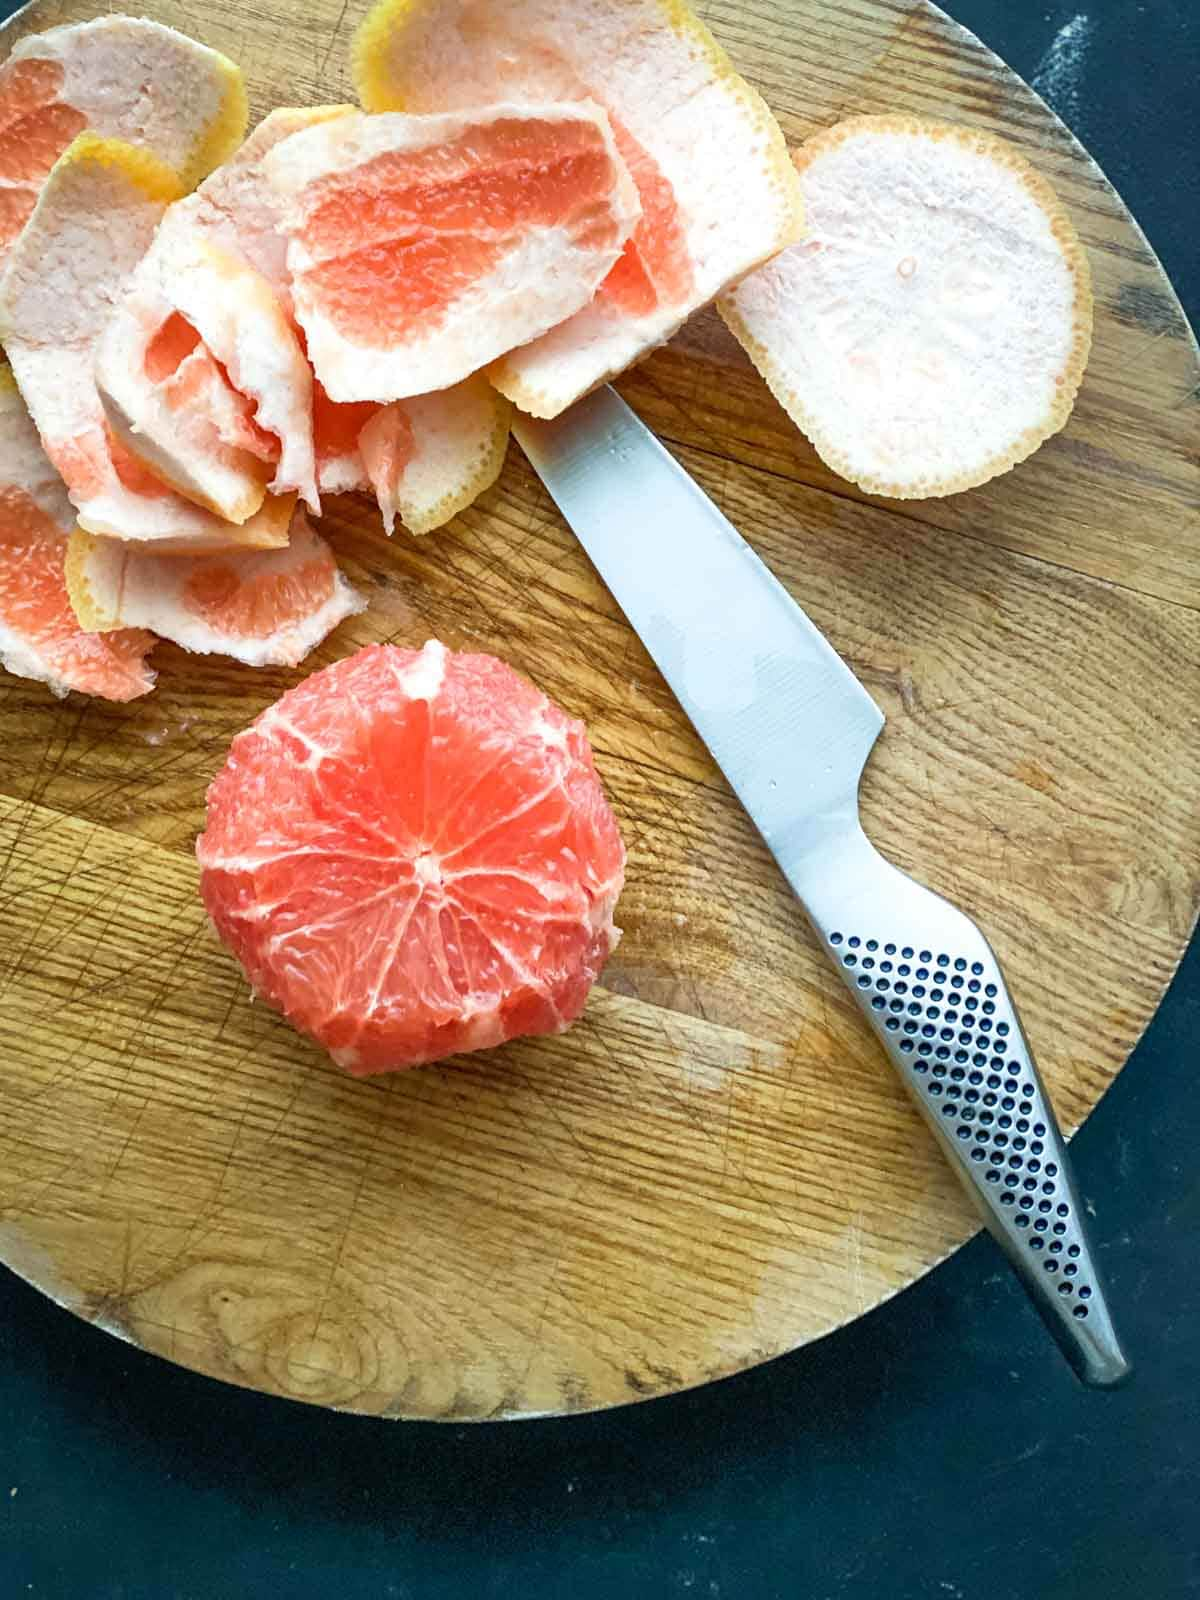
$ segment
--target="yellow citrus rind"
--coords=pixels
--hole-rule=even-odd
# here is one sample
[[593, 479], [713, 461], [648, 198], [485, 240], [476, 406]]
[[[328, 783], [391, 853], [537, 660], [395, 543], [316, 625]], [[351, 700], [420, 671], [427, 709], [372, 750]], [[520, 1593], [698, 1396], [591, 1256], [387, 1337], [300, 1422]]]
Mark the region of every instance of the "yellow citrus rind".
[[491, 390], [494, 406], [493, 424], [486, 444], [455, 491], [444, 495], [435, 504], [419, 507], [401, 505], [400, 514], [406, 528], [414, 535], [422, 535], [440, 528], [472, 503], [496, 482], [505, 462], [510, 432], [512, 405], [499, 391]]
[[182, 169], [181, 180], [189, 192], [234, 153], [245, 137], [249, 114], [248, 98], [243, 75], [235, 62], [217, 51], [217, 73], [221, 87], [221, 100], [216, 114], [197, 139]]
[[150, 151], [118, 139], [102, 137], [90, 131], [85, 131], [77, 136], [57, 160], [56, 169], [89, 164], [112, 169], [121, 174], [149, 200], [165, 206], [182, 197], [186, 191], [179, 175]]
[[119, 617], [101, 607], [86, 576], [87, 560], [99, 543], [97, 537], [77, 526], [69, 536], [64, 565], [64, 574], [69, 602], [81, 628], [89, 632], [110, 632], [121, 626]]

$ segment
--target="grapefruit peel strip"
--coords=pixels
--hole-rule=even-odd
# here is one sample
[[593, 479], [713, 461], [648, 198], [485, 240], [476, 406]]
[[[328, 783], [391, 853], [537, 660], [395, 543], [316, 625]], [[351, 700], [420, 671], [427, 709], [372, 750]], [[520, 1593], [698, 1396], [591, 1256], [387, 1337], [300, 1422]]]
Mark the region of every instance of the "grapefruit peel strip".
[[[85, 477], [74, 495], [80, 525], [97, 534], [143, 542], [161, 552], [270, 547], [286, 544], [286, 517], [280, 529], [279, 508], [268, 501], [241, 527], [227, 522], [175, 495], [136, 462], [137, 470], [155, 484], [152, 498], [143, 487], [128, 488], [91, 370], [92, 351], [102, 328], [30, 330], [26, 315], [28, 300], [45, 315], [59, 315], [46, 307], [40, 254], [35, 251], [62, 238], [76, 197], [69, 186], [94, 171], [102, 183], [108, 173], [124, 183], [124, 194], [138, 205], [163, 209], [182, 196], [182, 184], [173, 170], [146, 149], [87, 131], [76, 137], [52, 168], [33, 214], [10, 253], [0, 284], [0, 329], [15, 376], [52, 459], [65, 448], [72, 460], [55, 460], [71, 486], [79, 456]], [[159, 219], [130, 212], [131, 225], [150, 237]], [[104, 213], [87, 216], [91, 227], [104, 226]], [[102, 300], [87, 313], [103, 322]], [[131, 534], [125, 515], [136, 516], [139, 531]], [[65, 421], [57, 412], [66, 404]], [[129, 243], [141, 244], [137, 232]]]
[[[281, 225], [288, 239], [287, 257], [297, 318], [304, 329], [311, 363], [328, 396], [339, 403], [407, 399], [457, 384], [511, 347], [536, 337], [588, 303], [641, 215], [636, 189], [620, 156], [606, 114], [592, 101], [500, 101], [487, 106], [410, 116], [375, 117], [362, 114], [317, 124], [289, 136], [265, 156], [265, 168], [283, 203]], [[330, 268], [367, 272], [366, 283], [387, 263], [391, 244], [439, 246], [461, 234], [461, 228], [363, 239], [348, 254], [329, 247], [321, 212], [343, 201], [344, 183], [379, 163], [459, 146], [469, 153], [489, 131], [554, 119], [594, 132], [609, 165], [603, 208], [612, 228], [604, 241], [590, 240], [570, 214], [501, 235], [479, 234], [495, 252], [480, 268], [467, 294], [460, 285], [444, 304], [415, 312], [416, 326], [404, 326], [365, 344], [358, 336], [358, 322], [368, 312], [368, 290], [362, 282], [349, 294], [330, 277]], [[518, 293], [509, 279], [535, 235], [542, 241], [553, 233], [561, 250], [553, 271], [525, 259]], [[481, 285], [507, 304], [503, 316], [481, 304]], [[419, 295], [426, 289], [418, 274], [411, 279]]]
[[[87, 80], [71, 88], [70, 77], [83, 71], [82, 57], [91, 47], [100, 48], [105, 34], [113, 34], [118, 45], [120, 33], [129, 33], [135, 42], [139, 34], [160, 51], [169, 41], [177, 53], [174, 66], [181, 70], [188, 61], [198, 72], [201, 62], [213, 80], [217, 101], [208, 119], [192, 135], [189, 148], [174, 162], [186, 189], [190, 189], [230, 156], [244, 137], [248, 116], [248, 100], [242, 71], [231, 58], [181, 32], [145, 19], [118, 15], [101, 16], [84, 23], [63, 25], [23, 38], [10, 53], [9, 62], [44, 60], [56, 63], [63, 70], [66, 99], [54, 102], [75, 106], [72, 93], [77, 93], [82, 103], [77, 108], [91, 120], [99, 121], [104, 112], [89, 104], [91, 85]], [[127, 41], [121, 51], [132, 64], [129, 77], [144, 67]], [[127, 118], [134, 119], [139, 109], [136, 101], [124, 109]], [[108, 90], [99, 98], [113, 100], [121, 107], [120, 97]], [[112, 134], [127, 140], [132, 130]], [[125, 119], [118, 113], [114, 120], [121, 124]]]
[[[166, 555], [118, 541], [99, 539], [78, 528], [71, 536], [66, 561], [66, 583], [73, 608], [82, 625], [93, 632], [141, 625], [193, 652], [225, 654], [250, 666], [296, 665], [344, 619], [363, 610], [366, 603], [339, 572], [326, 542], [312, 529], [301, 511], [295, 512], [289, 546], [273, 551], [224, 553], [186, 557]], [[298, 605], [268, 630], [241, 631], [234, 626], [238, 606], [252, 610], [256, 596], [274, 585], [286, 602], [288, 581], [298, 574], [318, 587], [304, 608]], [[233, 619], [221, 626], [232, 607]]]
[[[310, 508], [319, 513], [312, 448], [311, 372], [271, 283], [248, 262], [205, 237], [203, 230], [175, 232], [170, 210], [99, 341], [96, 356], [97, 383], [106, 412], [127, 448], [186, 498], [233, 522], [244, 523], [262, 505], [267, 479], [274, 494], [300, 491]], [[172, 314], [184, 317], [226, 380], [234, 398], [244, 399], [256, 425], [277, 441], [277, 460], [272, 466], [233, 445], [220, 443], [206, 461], [204, 434], [188, 433], [216, 420], [203, 408], [192, 414], [176, 412], [146, 371], [145, 356], [154, 338]]]
[[243, 136], [247, 118], [246, 92], [240, 69], [229, 58], [176, 30], [141, 18], [115, 15], [59, 26], [20, 39], [0, 69], [0, 100], [10, 107], [6, 125], [10, 137], [0, 169], [0, 260], [32, 212], [49, 172], [75, 136], [85, 130], [150, 149], [178, 174], [188, 189], [229, 155]]
[[[119, 637], [102, 640], [81, 627], [72, 615], [65, 575], [65, 558], [73, 515], [63, 486], [43, 451], [34, 426], [25, 408], [10, 368], [0, 361], [0, 557], [0, 591], [16, 604], [18, 616], [0, 616], [0, 661], [12, 674], [45, 683], [59, 697], [73, 689], [119, 701], [140, 697], [152, 688], [156, 677], [143, 659], [155, 642], [153, 636], [140, 630], [123, 630]], [[39, 601], [50, 608], [38, 611]]]
[[[613, 17], [644, 12], [641, 34], [682, 46], [682, 55], [671, 64], [676, 72], [702, 62], [707, 86], [717, 87], [735, 108], [752, 144], [757, 142], [767, 189], [779, 191], [771, 203], [777, 215], [770, 237], [761, 238], [741, 260], [725, 262], [717, 275], [676, 305], [659, 305], [646, 317], [623, 316], [604, 310], [603, 295], [547, 333], [498, 358], [486, 369], [490, 381], [522, 410], [537, 417], [555, 417], [573, 401], [612, 378], [666, 340], [694, 313], [748, 272], [804, 235], [803, 201], [782, 132], [765, 101], [739, 74], [705, 24], [680, 0], [647, 0], [641, 7], [628, 0], [608, 0]], [[418, 71], [419, 48], [410, 48], [404, 34], [447, 0], [379, 0], [357, 29], [351, 45], [352, 76], [360, 102], [368, 112], [428, 110], [429, 90], [417, 92], [403, 73]], [[587, 94], [607, 107], [606, 98], [581, 69], [575, 94]], [[462, 104], [451, 82], [439, 82], [438, 106]], [[560, 43], [559, 56], [573, 67], [569, 52]], [[726, 215], [722, 231], [727, 238], [732, 219]], [[651, 138], [645, 138], [647, 154], [655, 156]]]
[[181, 175], [186, 188], [190, 191], [233, 155], [244, 138], [249, 116], [248, 98], [242, 71], [232, 60], [219, 54], [218, 72], [222, 81], [222, 101], [211, 122], [198, 138], [192, 151], [182, 168]]

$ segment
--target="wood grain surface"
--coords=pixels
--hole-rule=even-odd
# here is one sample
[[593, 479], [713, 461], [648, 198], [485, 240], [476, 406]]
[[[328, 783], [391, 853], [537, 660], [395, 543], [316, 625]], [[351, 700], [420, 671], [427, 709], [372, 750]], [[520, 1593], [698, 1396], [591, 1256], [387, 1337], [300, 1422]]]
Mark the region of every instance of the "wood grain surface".
[[[61, 1302], [114, 1333], [201, 1371], [280, 1395], [382, 1415], [468, 1419], [591, 1409], [700, 1383], [816, 1339], [909, 1283], [974, 1231], [973, 1216], [725, 784], [514, 446], [499, 486], [439, 535], [386, 541], [362, 502], [333, 501], [323, 524], [372, 605], [317, 652], [317, 666], [374, 639], [445, 642], [500, 653], [586, 721], [630, 850], [623, 942], [579, 1025], [567, 1035], [377, 1081], [352, 1082], [250, 996], [203, 920], [192, 851], [205, 791], [231, 737], [300, 675], [157, 650], [161, 686], [150, 699], [120, 708], [0, 680], [0, 1257]], [[1153, 254], [1097, 168], [1046, 108], [972, 38], [925, 4], [859, 0], [714, 0], [700, 9], [795, 140], [847, 113], [904, 109], [981, 126], [1011, 139], [1053, 182], [1073, 214], [1092, 263], [1098, 305], [1094, 351], [1071, 426], [1015, 472], [959, 498], [888, 506], [831, 476], [786, 419], [710, 311], [623, 381], [621, 389], [764, 556], [886, 709], [889, 721], [863, 785], [867, 831], [895, 861], [978, 916], [1005, 965], [1064, 1124], [1076, 1126], [1118, 1070], [1154, 1009], [1195, 921], [1200, 881], [1200, 542], [1197, 537], [1197, 351]], [[282, 0], [271, 6], [156, 0], [147, 12], [228, 51], [245, 66], [255, 117], [275, 105], [350, 99], [346, 54], [359, 0]], [[3, 39], [90, 14], [85, 0], [27, 8]]]

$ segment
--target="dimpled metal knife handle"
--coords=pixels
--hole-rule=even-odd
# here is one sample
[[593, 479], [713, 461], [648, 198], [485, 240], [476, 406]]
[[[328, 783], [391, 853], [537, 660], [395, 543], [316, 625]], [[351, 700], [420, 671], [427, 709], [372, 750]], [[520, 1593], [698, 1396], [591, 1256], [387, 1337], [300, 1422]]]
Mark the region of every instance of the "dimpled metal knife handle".
[[1025, 1284], [1048, 1326], [1083, 1382], [1105, 1388], [1121, 1381], [1131, 1370], [1117, 1339], [1065, 1145], [997, 960], [980, 930], [962, 912], [885, 861], [855, 823], [831, 838], [822, 860], [795, 884], [817, 931], [987, 1225]]

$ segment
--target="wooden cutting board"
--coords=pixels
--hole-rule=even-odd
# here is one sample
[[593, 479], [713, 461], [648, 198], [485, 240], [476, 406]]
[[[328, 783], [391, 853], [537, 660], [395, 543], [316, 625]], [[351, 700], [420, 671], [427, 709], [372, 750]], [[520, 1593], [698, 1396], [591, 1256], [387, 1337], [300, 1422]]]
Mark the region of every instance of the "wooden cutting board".
[[[373, 639], [446, 642], [500, 653], [586, 721], [630, 850], [623, 942], [582, 1020], [568, 1035], [374, 1082], [351, 1082], [249, 995], [201, 916], [192, 849], [206, 788], [232, 736], [300, 675], [249, 670], [159, 647], [160, 688], [149, 700], [120, 708], [0, 680], [0, 1254], [17, 1271], [97, 1325], [202, 1372], [278, 1394], [370, 1413], [427, 1418], [512, 1417], [599, 1407], [697, 1384], [806, 1343], [865, 1311], [931, 1267], [975, 1229], [968, 1209], [750, 825], [515, 447], [500, 485], [441, 534], [387, 542], [363, 504], [335, 501], [324, 523], [372, 606], [319, 651], [318, 665]], [[1015, 472], [969, 495], [897, 506], [866, 498], [822, 468], [710, 312], [623, 382], [622, 390], [760, 551], [886, 709], [889, 721], [864, 783], [867, 830], [899, 864], [978, 915], [1009, 973], [1064, 1123], [1074, 1128], [1110, 1082], [1152, 1013], [1193, 926], [1200, 883], [1200, 542], [1197, 537], [1197, 350], [1167, 280], [1103, 175], [1043, 105], [974, 39], [925, 4], [859, 0], [715, 0], [701, 9], [796, 142], [842, 114], [904, 109], [986, 127], [1011, 139], [1058, 187], [1089, 250], [1098, 298], [1095, 349], [1071, 427]], [[246, 67], [255, 117], [277, 104], [350, 99], [346, 54], [360, 0], [294, 0], [271, 7], [155, 0], [149, 12], [226, 50]], [[21, 33], [89, 15], [87, 0], [37, 3], [4, 31], [8, 45]]]

